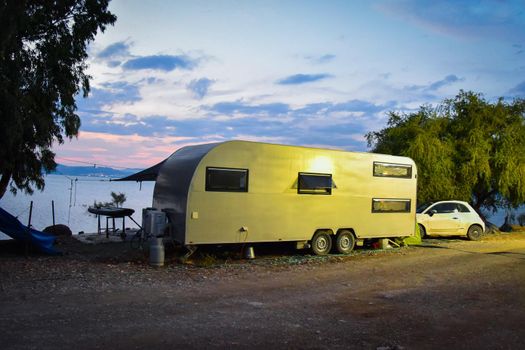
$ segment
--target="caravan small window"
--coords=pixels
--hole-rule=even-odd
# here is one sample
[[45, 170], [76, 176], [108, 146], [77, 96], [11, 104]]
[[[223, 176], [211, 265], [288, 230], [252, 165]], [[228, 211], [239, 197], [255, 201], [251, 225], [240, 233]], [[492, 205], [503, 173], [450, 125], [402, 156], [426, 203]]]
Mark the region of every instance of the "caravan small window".
[[412, 178], [412, 165], [396, 164], [380, 162], [373, 162], [373, 175], [377, 177], [385, 177], [408, 178]]
[[298, 194], [319, 194], [330, 195], [332, 191], [332, 174], [303, 173], [299, 173], [298, 178]]
[[411, 199], [385, 199], [374, 198], [372, 201], [372, 213], [409, 213], [411, 210]]
[[240, 192], [248, 192], [248, 169], [240, 169], [224, 168], [208, 167], [206, 170], [206, 191]]

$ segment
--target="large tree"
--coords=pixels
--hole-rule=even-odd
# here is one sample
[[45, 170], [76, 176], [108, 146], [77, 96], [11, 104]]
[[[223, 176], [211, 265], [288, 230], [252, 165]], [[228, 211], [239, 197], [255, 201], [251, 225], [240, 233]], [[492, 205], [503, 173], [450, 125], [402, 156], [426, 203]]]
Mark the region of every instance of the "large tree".
[[422, 106], [417, 112], [406, 114], [391, 112], [387, 126], [383, 130], [366, 134], [369, 146], [376, 152], [407, 156], [412, 158], [418, 166], [418, 203], [446, 199], [458, 199], [470, 202], [479, 213], [480, 209], [493, 210], [502, 207], [515, 207], [525, 202], [525, 100], [519, 99], [508, 102], [501, 98], [494, 102], [487, 101], [481, 94], [461, 91], [455, 98], [446, 100], [436, 107]]
[[80, 119], [76, 112], [75, 97], [81, 93], [86, 97], [89, 91], [89, 76], [85, 73], [87, 53], [87, 46], [94, 38], [98, 30], [104, 31], [107, 25], [113, 24], [117, 18], [107, 10], [109, 0], [0, 0], [0, 199], [9, 185], [14, 193], [18, 188], [32, 194], [33, 186], [41, 190], [44, 186], [43, 174], [55, 169], [56, 165], [51, 147], [55, 142], [59, 143], [78, 134]]

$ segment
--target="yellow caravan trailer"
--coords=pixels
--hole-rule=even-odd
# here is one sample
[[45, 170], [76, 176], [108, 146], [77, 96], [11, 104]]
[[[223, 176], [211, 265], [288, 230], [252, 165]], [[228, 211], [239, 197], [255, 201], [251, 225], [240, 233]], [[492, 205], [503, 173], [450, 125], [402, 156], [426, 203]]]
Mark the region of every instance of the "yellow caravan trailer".
[[198, 145], [181, 148], [164, 161], [158, 172], [153, 197], [153, 207], [167, 213], [170, 229], [174, 240], [186, 246], [209, 244], [272, 242], [295, 241], [298, 248], [310, 246], [316, 254], [323, 255], [333, 250], [343, 254], [352, 251], [357, 239], [402, 237], [414, 235], [415, 226], [417, 173], [415, 164], [410, 158], [370, 153], [363, 153], [242, 141], [229, 141], [220, 143]]

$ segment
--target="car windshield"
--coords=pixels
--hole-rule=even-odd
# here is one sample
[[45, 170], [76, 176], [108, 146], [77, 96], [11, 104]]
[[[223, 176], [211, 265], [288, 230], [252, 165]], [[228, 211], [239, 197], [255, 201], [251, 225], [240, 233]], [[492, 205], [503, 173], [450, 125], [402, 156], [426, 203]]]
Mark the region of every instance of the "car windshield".
[[428, 202], [423, 204], [422, 204], [417, 207], [416, 212], [417, 213], [421, 213], [425, 210], [431, 205], [435, 202]]

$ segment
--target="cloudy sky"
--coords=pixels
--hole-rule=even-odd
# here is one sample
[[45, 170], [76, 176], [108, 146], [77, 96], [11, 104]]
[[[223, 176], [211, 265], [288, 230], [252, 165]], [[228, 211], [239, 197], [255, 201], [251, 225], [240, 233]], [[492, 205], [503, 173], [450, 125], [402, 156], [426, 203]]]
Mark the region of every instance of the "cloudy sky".
[[483, 93], [487, 99], [525, 97], [525, 1], [484, 0], [312, 1], [211, 1], [167, 1], [113, 0], [109, 7], [118, 18], [117, 23], [98, 36], [90, 48], [89, 73], [92, 77], [90, 97], [77, 99], [82, 125], [79, 137], [55, 148], [58, 163], [79, 165], [70, 160], [114, 166], [139, 168], [153, 165], [184, 145], [237, 139], [362, 151], [367, 151], [364, 133], [385, 127], [388, 111], [411, 111], [423, 104], [435, 104], [458, 93], [460, 89]]

